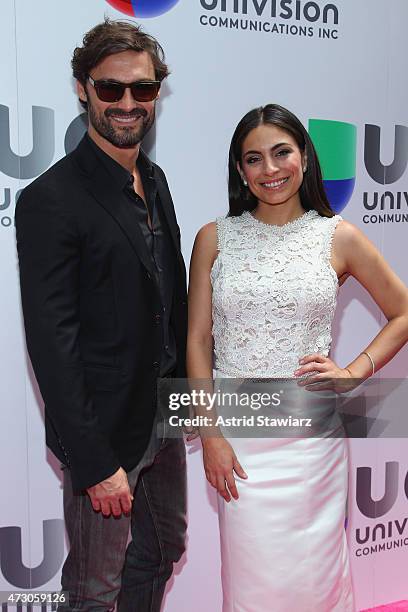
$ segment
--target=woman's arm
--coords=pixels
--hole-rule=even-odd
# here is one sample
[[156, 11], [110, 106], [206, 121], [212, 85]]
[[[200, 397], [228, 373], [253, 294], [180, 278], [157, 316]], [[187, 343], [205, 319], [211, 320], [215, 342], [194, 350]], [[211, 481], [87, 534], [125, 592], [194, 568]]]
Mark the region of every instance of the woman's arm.
[[[376, 371], [389, 362], [408, 340], [408, 289], [392, 270], [375, 246], [359, 229], [350, 223], [344, 221], [339, 224], [338, 230], [335, 234], [333, 246], [336, 253], [343, 253], [347, 272], [356, 278], [369, 293], [384, 314], [388, 322], [365, 349], [372, 357]], [[355, 378], [365, 378], [372, 373], [372, 365], [365, 354], [356, 357], [348, 366]]]
[[[357, 227], [347, 221], [343, 221], [338, 224], [334, 235], [332, 253], [332, 264], [339, 277], [353, 275], [368, 292], [381, 310], [388, 321], [367, 347], [362, 349], [372, 357], [376, 371], [389, 362], [408, 340], [408, 289], [392, 270], [375, 246]], [[363, 380], [369, 377], [373, 373], [372, 363], [366, 354], [361, 353], [344, 369], [339, 368], [329, 358], [321, 358], [325, 361], [316, 368], [316, 355], [309, 355], [304, 357], [304, 361], [296, 372], [297, 376], [317, 369], [323, 374], [312, 377], [316, 381], [329, 377], [341, 377], [345, 378], [351, 374], [353, 378]], [[309, 383], [313, 382], [311, 377]]]
[[211, 269], [217, 254], [217, 246], [216, 225], [215, 222], [206, 225], [198, 232], [194, 244], [190, 267], [188, 300], [189, 304], [189, 316], [187, 350], [187, 373], [189, 378], [212, 379], [212, 355], [213, 349], [212, 326], [212, 290], [210, 278]]
[[[189, 292], [189, 318], [187, 348], [187, 372], [189, 379], [205, 379], [200, 383], [205, 386], [208, 393], [213, 391], [212, 384], [213, 368], [212, 361], [213, 349], [212, 326], [212, 288], [210, 278], [211, 269], [217, 254], [217, 239], [216, 224], [213, 222], [203, 227], [198, 233], [195, 242], [190, 267]], [[233, 473], [235, 471], [242, 479], [247, 477], [239, 463], [231, 446], [215, 426], [200, 430], [203, 449], [204, 466], [207, 479], [226, 501], [230, 501], [231, 497], [238, 500], [238, 494]], [[201, 414], [211, 415], [203, 406]]]

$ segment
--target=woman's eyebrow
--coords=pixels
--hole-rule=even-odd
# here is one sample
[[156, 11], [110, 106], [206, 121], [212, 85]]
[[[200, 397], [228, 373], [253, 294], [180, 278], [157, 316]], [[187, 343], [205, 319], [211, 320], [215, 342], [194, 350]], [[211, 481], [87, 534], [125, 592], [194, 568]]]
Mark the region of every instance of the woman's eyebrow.
[[[291, 146], [290, 143], [289, 143], [282, 142], [277, 144], [272, 147], [272, 150], [276, 150], [278, 148], [282, 146]], [[253, 150], [249, 150], [244, 153], [244, 155], [253, 154], [258, 154], [261, 152]]]

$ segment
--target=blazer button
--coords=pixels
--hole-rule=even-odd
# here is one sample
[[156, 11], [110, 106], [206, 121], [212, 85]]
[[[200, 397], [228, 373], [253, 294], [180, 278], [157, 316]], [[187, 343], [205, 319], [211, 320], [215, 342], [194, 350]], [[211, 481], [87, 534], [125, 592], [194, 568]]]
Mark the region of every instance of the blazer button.
[[156, 369], [158, 369], [160, 364], [158, 363], [160, 362], [155, 361], [153, 364], [153, 368]]
[[155, 316], [155, 320], [156, 324], [159, 324], [161, 320], [161, 316], [160, 314], [156, 314]]

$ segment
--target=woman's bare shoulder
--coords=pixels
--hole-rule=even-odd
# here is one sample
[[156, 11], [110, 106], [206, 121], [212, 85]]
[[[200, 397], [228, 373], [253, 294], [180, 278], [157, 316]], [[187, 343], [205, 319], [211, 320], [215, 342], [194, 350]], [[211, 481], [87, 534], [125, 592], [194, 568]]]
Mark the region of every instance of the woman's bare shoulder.
[[350, 222], [344, 219], [341, 219], [338, 224], [336, 228], [335, 237], [336, 241], [343, 246], [349, 246], [358, 242], [362, 240], [366, 239], [365, 235], [357, 226]]
[[201, 227], [196, 236], [195, 241], [195, 248], [203, 249], [212, 251], [217, 249], [217, 221], [213, 221], [208, 223]]
[[217, 225], [216, 221], [212, 221], [201, 227], [197, 234], [195, 239], [193, 253], [195, 257], [201, 260], [206, 260], [212, 263], [216, 257], [217, 251]]

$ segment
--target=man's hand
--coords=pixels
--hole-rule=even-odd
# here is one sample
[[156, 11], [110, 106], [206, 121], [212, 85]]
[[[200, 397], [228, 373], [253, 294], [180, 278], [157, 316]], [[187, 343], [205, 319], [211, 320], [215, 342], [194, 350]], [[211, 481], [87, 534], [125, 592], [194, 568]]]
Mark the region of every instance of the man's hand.
[[109, 517], [111, 514], [116, 517], [120, 517], [122, 513], [126, 514], [130, 513], [133, 497], [130, 492], [127, 476], [123, 468], [119, 468], [113, 475], [101, 482], [87, 489], [87, 492], [91, 500], [92, 505], [95, 511], [101, 511], [105, 517]]

